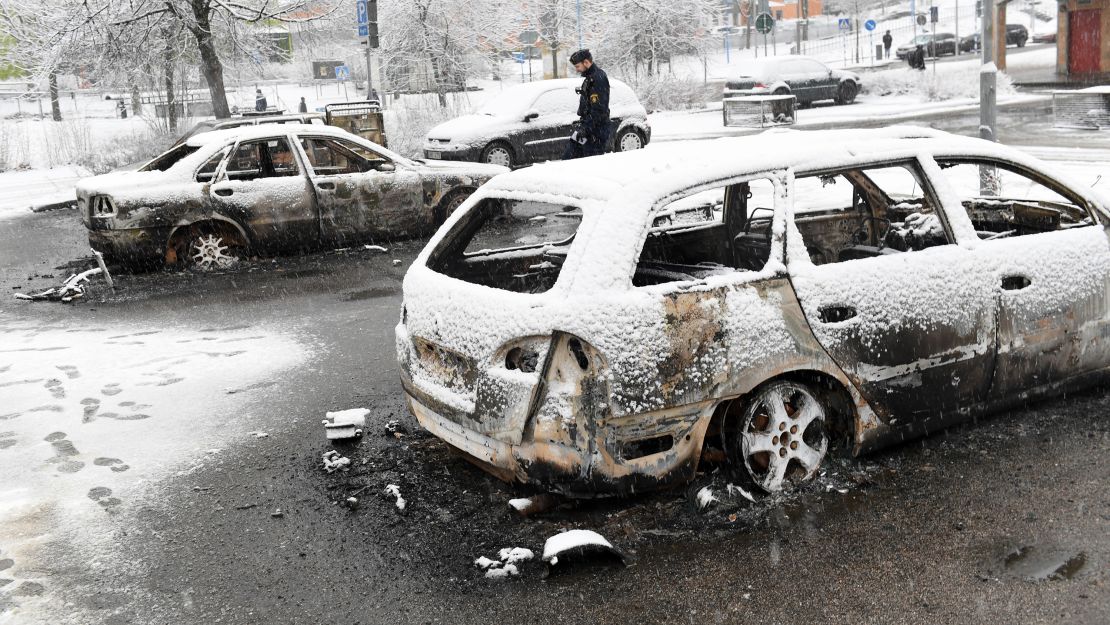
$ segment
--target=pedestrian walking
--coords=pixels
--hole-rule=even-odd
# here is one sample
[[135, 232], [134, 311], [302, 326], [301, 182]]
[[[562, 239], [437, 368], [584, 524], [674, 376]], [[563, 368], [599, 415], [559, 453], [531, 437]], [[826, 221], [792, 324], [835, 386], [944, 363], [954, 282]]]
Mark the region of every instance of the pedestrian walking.
[[892, 36], [889, 30], [886, 30], [882, 38], [882, 42], [884, 50], [884, 58], [889, 60], [890, 56], [890, 51], [892, 46], [893, 40]]
[[259, 112], [265, 111], [267, 108], [267, 101], [261, 90], [256, 88], [255, 105], [255, 110]]
[[308, 111], [306, 102], [305, 97], [301, 96], [298, 108], [299, 113], [305, 113]]
[[120, 118], [127, 118], [127, 113], [126, 106], [122, 98], [117, 101], [117, 112]]
[[563, 155], [563, 159], [571, 159], [599, 155], [607, 151], [610, 135], [610, 111], [609, 107], [610, 87], [606, 73], [599, 67], [593, 63], [591, 52], [587, 49], [582, 49], [573, 53], [569, 59], [574, 68], [583, 78], [582, 85], [575, 90], [580, 97], [577, 113], [579, 117]]

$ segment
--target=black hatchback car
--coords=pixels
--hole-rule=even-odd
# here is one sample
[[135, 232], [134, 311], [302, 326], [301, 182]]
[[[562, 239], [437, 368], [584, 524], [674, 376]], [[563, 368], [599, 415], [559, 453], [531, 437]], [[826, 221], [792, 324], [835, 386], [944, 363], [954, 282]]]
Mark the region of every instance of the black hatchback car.
[[[523, 84], [504, 89], [474, 114], [457, 117], [432, 128], [427, 135], [422, 149], [427, 159], [482, 162], [513, 168], [544, 161], [560, 159], [578, 118], [577, 113], [579, 98], [574, 89], [582, 84], [582, 78], [546, 80]], [[622, 152], [642, 148], [650, 141], [651, 133], [646, 111], [631, 88], [619, 80], [610, 79], [610, 118], [612, 143], [606, 151]]]
[[910, 42], [899, 47], [896, 51], [897, 59], [904, 60], [915, 50], [918, 45], [924, 46], [926, 55], [932, 57], [956, 54], [957, 39], [954, 33], [928, 33], [919, 35]]
[[[1007, 24], [1006, 29], [1006, 46], [1015, 45], [1018, 47], [1024, 47], [1029, 38], [1028, 31], [1025, 26], [1014, 24]], [[966, 52], [976, 51], [980, 49], [980, 33], [975, 33], [964, 37], [960, 41], [960, 50]]]

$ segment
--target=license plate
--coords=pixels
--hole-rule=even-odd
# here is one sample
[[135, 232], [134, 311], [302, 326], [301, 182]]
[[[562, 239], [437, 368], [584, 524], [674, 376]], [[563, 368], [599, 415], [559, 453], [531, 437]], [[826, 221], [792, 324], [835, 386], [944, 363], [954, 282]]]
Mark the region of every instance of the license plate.
[[426, 151], [426, 157], [432, 159], [440, 159], [442, 156], [442, 152], [438, 151]]

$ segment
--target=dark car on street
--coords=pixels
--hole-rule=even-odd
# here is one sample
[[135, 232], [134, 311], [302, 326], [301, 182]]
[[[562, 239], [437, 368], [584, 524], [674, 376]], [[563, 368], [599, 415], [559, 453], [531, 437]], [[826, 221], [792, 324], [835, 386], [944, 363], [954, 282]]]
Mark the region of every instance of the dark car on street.
[[839, 104], [849, 104], [854, 100], [860, 89], [860, 77], [856, 73], [832, 69], [812, 58], [791, 55], [786, 57], [772, 57], [746, 63], [741, 66], [740, 75], [726, 82], [723, 96], [780, 95], [795, 95], [799, 106], [821, 100], [833, 100]]
[[[1018, 47], [1024, 47], [1029, 38], [1028, 31], [1025, 26], [1014, 24], [1007, 24], [1006, 29], [1006, 46], [1014, 45]], [[980, 33], [974, 33], [964, 37], [960, 41], [960, 50], [966, 52], [976, 51], [980, 49], [981, 45], [980, 40]]]
[[918, 45], [924, 46], [926, 55], [932, 57], [956, 54], [957, 40], [954, 33], [927, 33], [919, 35], [908, 43], [897, 48], [896, 55], [898, 59], [904, 60], [915, 50]]
[[[582, 78], [538, 81], [507, 88], [494, 97], [474, 114], [461, 116], [438, 125], [428, 132], [423, 148], [425, 157], [429, 159], [456, 161], [474, 161], [514, 168], [544, 161], [560, 159], [577, 120], [579, 97], [574, 90], [582, 84]], [[622, 152], [642, 148], [650, 141], [651, 133], [646, 111], [631, 88], [619, 80], [610, 79], [610, 135], [613, 141], [606, 151]]]

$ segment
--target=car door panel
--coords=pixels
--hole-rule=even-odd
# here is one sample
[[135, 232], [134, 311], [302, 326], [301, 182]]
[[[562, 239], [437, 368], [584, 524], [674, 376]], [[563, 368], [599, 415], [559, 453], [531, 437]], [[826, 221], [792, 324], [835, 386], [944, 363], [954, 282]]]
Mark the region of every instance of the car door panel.
[[304, 137], [300, 143], [310, 164], [310, 173], [319, 208], [319, 220], [322, 237], [328, 243], [340, 246], [356, 243], [388, 233], [399, 236], [415, 234], [425, 228], [430, 217], [424, 207], [422, 177], [416, 172], [360, 145], [332, 138]]
[[[243, 142], [235, 148], [220, 180], [206, 187], [207, 201], [213, 210], [241, 224], [248, 230], [254, 246], [261, 249], [276, 250], [311, 246], [317, 242], [319, 233], [315, 202], [309, 182], [285, 137]], [[279, 157], [284, 163], [276, 163]]]

